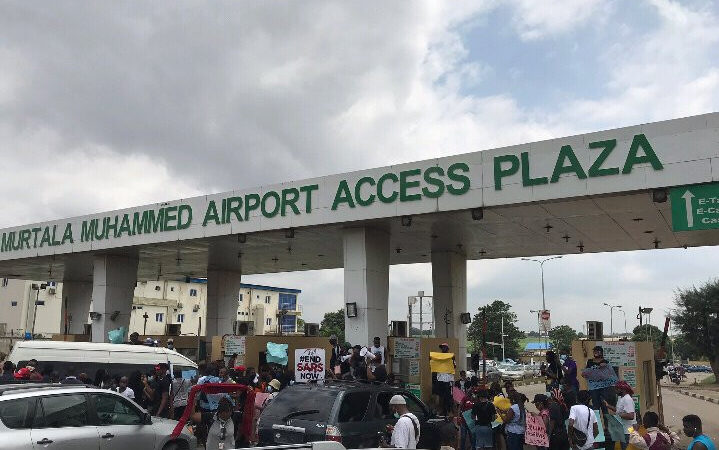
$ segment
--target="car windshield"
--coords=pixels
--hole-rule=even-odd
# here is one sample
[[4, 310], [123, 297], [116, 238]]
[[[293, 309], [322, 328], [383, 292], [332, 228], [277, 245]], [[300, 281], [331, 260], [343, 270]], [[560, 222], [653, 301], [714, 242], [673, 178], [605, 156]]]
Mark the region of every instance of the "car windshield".
[[309, 390], [304, 388], [296, 388], [290, 387], [283, 390], [266, 408], [263, 412], [263, 416], [268, 416], [279, 419], [284, 419], [288, 416], [297, 420], [303, 420], [321, 422], [326, 422], [336, 399], [339, 391], [326, 389]]

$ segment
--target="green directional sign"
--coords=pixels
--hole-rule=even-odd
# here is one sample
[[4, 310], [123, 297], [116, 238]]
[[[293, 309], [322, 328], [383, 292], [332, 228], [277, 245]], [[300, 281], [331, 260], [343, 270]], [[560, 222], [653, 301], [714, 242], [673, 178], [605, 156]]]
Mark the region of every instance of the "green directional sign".
[[673, 188], [670, 191], [673, 231], [681, 231], [704, 230], [719, 228], [719, 183], [712, 184], [692, 185]]

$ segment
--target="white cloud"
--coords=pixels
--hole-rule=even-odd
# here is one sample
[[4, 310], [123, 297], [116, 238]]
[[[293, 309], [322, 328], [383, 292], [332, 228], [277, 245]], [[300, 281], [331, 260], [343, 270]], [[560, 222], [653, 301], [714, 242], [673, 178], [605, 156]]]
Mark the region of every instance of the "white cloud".
[[513, 24], [521, 39], [527, 41], [537, 40], [570, 32], [579, 32], [591, 21], [602, 21], [610, 6], [609, 2], [598, 0], [565, 0], [546, 2], [541, 2], [530, 0], [512, 0], [512, 4], [515, 10]]

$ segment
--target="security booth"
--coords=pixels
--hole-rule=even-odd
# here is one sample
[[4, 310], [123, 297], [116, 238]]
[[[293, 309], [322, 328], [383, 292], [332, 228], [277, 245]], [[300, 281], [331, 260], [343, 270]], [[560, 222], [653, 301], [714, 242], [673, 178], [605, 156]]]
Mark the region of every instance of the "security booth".
[[[388, 337], [388, 360], [387, 364], [388, 372], [394, 373], [397, 380], [401, 383], [405, 383], [411, 392], [427, 404], [431, 402], [433, 378], [430, 363], [430, 352], [438, 352], [440, 344], [445, 343], [449, 345], [450, 352], [456, 355], [459, 343], [457, 338]], [[458, 376], [458, 367], [454, 373], [455, 380]]]
[[572, 344], [572, 355], [577, 365], [577, 375], [580, 385], [580, 389], [588, 389], [588, 382], [581, 374], [582, 370], [586, 367], [587, 361], [593, 358], [593, 348], [600, 345], [603, 349], [605, 358], [613, 368], [619, 380], [626, 381], [634, 392], [633, 396], [638, 417], [651, 410], [662, 416], [661, 397], [656, 378], [655, 365], [655, 354], [652, 342], [641, 342], [618, 340], [575, 340]]

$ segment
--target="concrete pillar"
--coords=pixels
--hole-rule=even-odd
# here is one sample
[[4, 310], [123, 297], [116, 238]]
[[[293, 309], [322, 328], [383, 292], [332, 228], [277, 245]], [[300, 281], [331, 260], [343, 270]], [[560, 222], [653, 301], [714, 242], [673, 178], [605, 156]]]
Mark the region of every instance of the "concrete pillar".
[[60, 323], [60, 333], [65, 334], [84, 334], [84, 324], [88, 322], [88, 316], [92, 299], [93, 285], [92, 281], [64, 280], [62, 286], [62, 299]]
[[382, 230], [358, 227], [345, 229], [343, 237], [344, 245], [344, 295], [345, 303], [355, 302], [357, 306], [357, 317], [345, 319], [345, 339], [352, 344], [370, 345], [374, 336], [379, 336], [385, 341], [388, 331], [388, 304], [390, 244], [389, 233]]
[[[96, 255], [93, 262], [93, 283], [92, 292], [93, 312], [101, 314], [98, 320], [91, 320], [92, 326], [91, 342], [108, 342], [108, 332], [123, 326], [129, 330], [130, 317], [134, 292], [137, 280], [138, 259], [133, 257], [110, 255]], [[123, 340], [127, 340], [126, 334]]]
[[466, 340], [467, 325], [462, 324], [459, 317], [461, 313], [467, 312], [467, 294], [466, 255], [451, 251], [433, 251], [431, 256], [435, 329], [435, 337], [457, 338], [459, 342], [459, 349], [449, 349], [455, 353], [458, 369], [466, 371], [467, 338]]
[[237, 313], [241, 283], [241, 270], [214, 269], [208, 269], [207, 284], [207, 308], [205, 324], [205, 334], [207, 337], [216, 336], [220, 336], [233, 333], [233, 325], [237, 318]]

